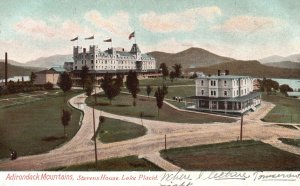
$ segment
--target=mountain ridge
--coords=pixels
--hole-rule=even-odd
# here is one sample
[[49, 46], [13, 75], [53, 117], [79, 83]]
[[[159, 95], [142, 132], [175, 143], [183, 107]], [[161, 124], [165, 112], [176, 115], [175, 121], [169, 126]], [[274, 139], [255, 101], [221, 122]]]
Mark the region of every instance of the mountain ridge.
[[175, 53], [169, 53], [156, 51], [147, 53], [152, 56], [156, 59], [158, 67], [160, 63], [164, 63], [168, 66], [171, 66], [177, 63], [177, 64], [181, 64], [183, 68], [197, 67], [206, 66], [222, 63], [235, 60], [235, 59], [218, 55], [206, 50], [201, 48], [191, 47], [191, 48]]

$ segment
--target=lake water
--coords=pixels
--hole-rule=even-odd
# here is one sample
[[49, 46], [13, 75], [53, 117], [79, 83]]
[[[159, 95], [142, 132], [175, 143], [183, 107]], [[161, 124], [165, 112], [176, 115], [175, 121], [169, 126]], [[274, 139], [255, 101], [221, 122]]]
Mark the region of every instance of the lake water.
[[[24, 82], [25, 81], [29, 81], [30, 79], [30, 77], [28, 76], [13, 76], [15, 77], [9, 78], [8, 79], [8, 83], [10, 81], [14, 81], [15, 82], [20, 81], [21, 82], [22, 81], [22, 77], [23, 77]], [[5, 79], [0, 79], [0, 84], [1, 82], [4, 83], [5, 81]]]
[[[278, 82], [280, 84], [278, 85], [286, 84], [288, 85], [295, 90], [296, 90], [300, 89], [300, 79], [284, 79], [274, 78], [270, 78], [273, 80]], [[260, 79], [262, 80], [261, 77]]]

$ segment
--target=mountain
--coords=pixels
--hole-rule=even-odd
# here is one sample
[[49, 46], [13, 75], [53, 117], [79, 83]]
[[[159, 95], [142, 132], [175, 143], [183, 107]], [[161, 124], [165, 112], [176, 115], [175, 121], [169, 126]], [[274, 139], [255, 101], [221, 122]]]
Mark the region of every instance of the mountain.
[[300, 69], [300, 63], [288, 61], [285, 61], [281, 62], [276, 62], [270, 63], [266, 63], [263, 65], [277, 67], [281, 68], [296, 69]]
[[300, 77], [300, 69], [289, 69], [274, 67], [263, 65], [260, 62], [256, 61], [245, 61], [237, 60], [239, 61], [235, 61], [224, 63], [218, 64], [206, 67], [202, 67], [198, 68], [190, 69], [185, 70], [185, 72], [203, 72], [206, 74], [210, 74], [215, 75], [219, 69], [223, 71], [227, 69], [228, 71], [229, 69], [230, 74], [237, 75], [242, 75], [256, 77], [262, 77], [283, 78], [295, 78], [299, 79]]
[[26, 66], [32, 66], [39, 67], [50, 68], [54, 66], [63, 66], [64, 62], [69, 62], [73, 61], [71, 53], [67, 55], [55, 55], [47, 57], [42, 57], [35, 60], [30, 61], [26, 62]]
[[[22, 63], [12, 60], [8, 59], [8, 63], [15, 66], [24, 66], [27, 64]], [[3, 62], [3, 64], [5, 60], [4, 59], [0, 59], [0, 62]]]
[[200, 67], [213, 65], [231, 61], [236, 60], [234, 59], [217, 55], [206, 50], [199, 48], [195, 48], [193, 47], [188, 49], [174, 54], [172, 53], [168, 53], [160, 52], [156, 51], [148, 53], [149, 55], [154, 56], [156, 60], [158, 65], [162, 63], [166, 63], [166, 65], [170, 67], [171, 66], [176, 63], [182, 65], [183, 69], [188, 68]]
[[295, 54], [293, 55], [292, 55], [285, 57], [280, 56], [276, 55], [270, 56], [259, 60], [257, 60], [263, 64], [268, 63], [284, 62], [286, 61], [295, 62], [300, 62], [300, 54]]
[[[44, 68], [36, 67], [29, 67], [17, 66], [9, 64], [8, 65], [8, 77], [19, 76], [27, 76], [31, 74], [31, 72], [36, 72], [42, 70], [44, 70]], [[3, 61], [1, 59], [0, 62], [0, 79], [4, 79], [5, 73], [5, 65]]]
[[274, 56], [270, 56], [259, 60], [257, 60], [263, 64], [268, 63], [278, 62], [287, 61], [285, 57], [280, 56], [276, 55], [272, 55]]
[[290, 60], [288, 61], [296, 62], [300, 62], [300, 54], [296, 54], [292, 55], [286, 57]]

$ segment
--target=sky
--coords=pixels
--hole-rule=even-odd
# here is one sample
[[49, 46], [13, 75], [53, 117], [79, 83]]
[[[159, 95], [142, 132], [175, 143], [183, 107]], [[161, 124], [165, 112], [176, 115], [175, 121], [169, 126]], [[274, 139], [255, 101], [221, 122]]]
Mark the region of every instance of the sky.
[[[88, 47], [88, 45], [97, 44], [102, 51], [110, 47], [110, 43], [103, 42], [103, 40], [111, 38], [113, 47], [120, 47], [130, 50], [132, 44], [136, 41], [143, 53], [154, 51], [174, 53], [193, 47], [203, 48], [219, 55], [245, 60], [258, 59], [272, 55], [287, 56], [293, 54], [300, 53], [300, 0], [294, 0], [183, 0], [54, 0], [0, 0], [0, 59], [4, 58], [4, 53], [7, 52], [10, 59], [20, 62], [24, 62], [38, 58], [59, 54], [71, 54], [73, 46], [78, 44], [84, 47]], [[129, 34], [135, 31], [135, 39], [128, 39]], [[95, 40], [85, 40], [83, 39], [94, 35]], [[80, 40], [72, 42], [69, 40], [78, 36]]]

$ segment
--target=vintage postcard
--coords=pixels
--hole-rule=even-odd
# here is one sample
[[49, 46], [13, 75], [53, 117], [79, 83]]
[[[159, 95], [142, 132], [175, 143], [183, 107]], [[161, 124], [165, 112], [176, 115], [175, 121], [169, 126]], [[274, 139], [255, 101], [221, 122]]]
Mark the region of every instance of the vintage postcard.
[[179, 0], [175, 1], [163, 0], [0, 0], [0, 185], [125, 185], [164, 186], [225, 185], [298, 185], [300, 180], [300, 1], [296, 0]]

